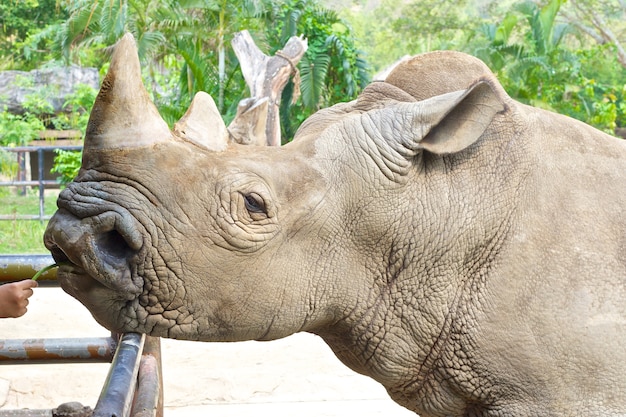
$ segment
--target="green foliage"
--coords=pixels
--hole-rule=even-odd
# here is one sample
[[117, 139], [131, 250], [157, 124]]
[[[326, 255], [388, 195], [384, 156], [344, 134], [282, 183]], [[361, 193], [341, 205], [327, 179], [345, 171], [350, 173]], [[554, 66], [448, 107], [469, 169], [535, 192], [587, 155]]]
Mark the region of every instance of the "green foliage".
[[[48, 99], [51, 91], [43, 89], [28, 96], [23, 105], [26, 111], [21, 115], [9, 113], [6, 109], [0, 114], [0, 146], [24, 146], [39, 137], [39, 133], [47, 128], [62, 129], [72, 129], [79, 130], [84, 135], [87, 125], [90, 111], [94, 103], [97, 91], [88, 85], [77, 85], [75, 92], [67, 97], [63, 107], [65, 112], [54, 115], [51, 104]], [[71, 181], [75, 176], [80, 164], [80, 152], [58, 151], [52, 171], [61, 174], [60, 180], [63, 184]], [[0, 155], [0, 173], [13, 177], [17, 170], [15, 159], [7, 155]]]
[[24, 67], [23, 54], [23, 49], [24, 41], [30, 36], [34, 35], [43, 28], [55, 22], [65, 19], [67, 15], [63, 9], [58, 6], [57, 0], [11, 0], [0, 2], [0, 44], [0, 69], [10, 69], [19, 66], [20, 69], [32, 69]]
[[63, 105], [64, 112], [57, 115], [50, 120], [55, 129], [73, 129], [80, 130], [83, 136], [86, 130], [89, 118], [89, 114], [97, 96], [97, 90], [86, 84], [79, 84], [75, 86], [75, 90], [73, 94], [69, 95]]
[[374, 73], [381, 72], [403, 57], [437, 49], [448, 49], [463, 50], [478, 29], [484, 18], [492, 12], [485, 9], [487, 2], [468, 0], [463, 0], [452, 2], [440, 0], [415, 0], [411, 1], [397, 0], [380, 0], [378, 7], [372, 7], [373, 2], [366, 0], [354, 0], [351, 7], [342, 9], [341, 14], [351, 23], [359, 48], [365, 51], [368, 62]]
[[[0, 222], [0, 253], [7, 254], [47, 253], [42, 237], [46, 228], [47, 222], [43, 222], [28, 220], [5, 220]], [[33, 192], [29, 192], [24, 196], [18, 194], [3, 187], [0, 187], [0, 198], [3, 202], [0, 206], [0, 214], [5, 215], [34, 215], [39, 213], [39, 199], [37, 193]], [[48, 196], [45, 200], [44, 209], [45, 214], [51, 215], [56, 211], [55, 196]]]
[[[486, 37], [487, 43], [481, 45], [474, 50], [475, 54], [485, 62], [504, 79], [509, 80], [511, 86], [518, 89], [511, 94], [527, 101], [537, 100], [543, 92], [542, 88], [546, 81], [559, 77], [577, 66], [575, 59], [569, 52], [559, 46], [567, 30], [563, 25], [556, 25], [554, 20], [557, 12], [563, 0], [552, 0], [541, 9], [536, 3], [526, 2], [520, 3], [515, 7], [497, 24], [483, 24], [481, 33]], [[516, 36], [520, 30], [522, 36]], [[527, 25], [519, 29], [527, 21]], [[554, 67], [559, 64], [560, 68]]]
[[25, 111], [23, 114], [12, 114], [5, 109], [0, 114], [0, 146], [23, 146], [38, 138], [39, 133], [47, 128], [64, 129], [79, 129], [84, 135], [90, 111], [98, 91], [87, 85], [77, 85], [74, 93], [68, 96], [63, 106], [64, 112], [55, 115], [49, 98], [55, 93], [48, 89], [42, 89], [34, 93], [27, 95], [23, 103]]
[[10, 113], [6, 109], [0, 113], [0, 146], [24, 146], [29, 142], [37, 138], [40, 131], [44, 130], [45, 127], [42, 121], [35, 115], [28, 112], [22, 115], [18, 115]]
[[234, 117], [238, 102], [243, 98], [245, 91], [245, 83], [239, 69], [237, 60], [232, 50], [228, 45], [234, 33], [240, 30], [258, 27], [259, 23], [255, 17], [264, 6], [260, 2], [242, 1], [221, 1], [204, 2], [190, 1], [166, 1], [167, 7], [159, 8], [155, 19], [159, 22], [158, 26], [165, 36], [165, 54], [160, 58], [161, 66], [165, 68], [166, 78], [157, 72], [151, 72], [150, 76], [160, 88], [155, 96], [155, 103], [168, 123], [172, 124], [180, 118], [197, 92], [204, 91], [214, 97], [219, 108], [227, 121]]
[[[483, 24], [481, 33], [486, 41], [475, 49], [474, 54], [486, 62], [497, 75], [507, 91], [513, 98], [532, 105], [575, 117], [609, 133], [614, 133], [617, 120], [623, 120], [623, 88], [616, 88], [612, 81], [599, 79], [600, 66], [609, 65], [610, 59], [599, 51], [604, 47], [597, 46], [582, 50], [569, 48], [564, 45], [567, 36], [576, 33], [571, 25], [557, 22], [557, 15], [565, 0], [551, 0], [541, 6], [529, 1], [517, 4], [499, 23]], [[611, 74], [624, 73], [614, 63], [611, 67]], [[594, 56], [594, 60], [587, 59], [589, 55]]]
[[56, 154], [51, 172], [61, 174], [58, 179], [61, 184], [67, 184], [73, 180], [77, 175], [80, 168], [82, 156], [82, 152], [78, 151], [67, 151], [59, 149], [55, 149]]
[[356, 48], [354, 37], [348, 24], [338, 16], [336, 12], [320, 7], [317, 2], [310, 0], [287, 0], [274, 11], [275, 15], [272, 20], [277, 24], [266, 29], [266, 37], [272, 54], [283, 46], [291, 36], [301, 35], [307, 39], [308, 49], [299, 64], [301, 98], [296, 103], [292, 103], [294, 85], [290, 83], [283, 92], [280, 110], [283, 142], [289, 141], [303, 120], [318, 109], [353, 99], [369, 81], [368, 67], [363, 57], [363, 53]]
[[[47, 223], [29, 220], [6, 220], [0, 222], [0, 253], [7, 254], [33, 254], [48, 253], [43, 242], [42, 237], [46, 229]], [[36, 214], [38, 209], [36, 208], [28, 214]]]
[[[46, 99], [43, 90], [26, 96], [23, 103], [24, 114], [13, 114], [8, 112], [6, 107], [0, 115], [0, 146], [23, 146], [38, 136], [38, 132], [45, 128], [44, 120], [43, 116], [51, 111], [52, 106]], [[32, 81], [25, 77], [17, 76], [14, 81], [16, 85], [27, 88], [32, 86]]]
[[18, 170], [18, 164], [14, 153], [2, 150], [0, 150], [0, 173], [6, 175], [10, 178], [16, 177]]
[[[115, 0], [27, 0], [0, 6], [0, 20], [13, 57], [20, 57], [23, 66], [59, 61], [93, 65], [104, 68], [108, 59], [104, 52], [125, 32], [132, 32], [137, 41], [146, 83], [162, 115], [170, 125], [180, 118], [197, 91], [206, 91], [214, 97], [227, 123], [234, 117], [237, 104], [248, 92], [230, 44], [234, 32], [248, 28], [260, 49], [271, 55], [284, 46], [289, 36], [302, 35], [308, 39], [309, 50], [299, 64], [301, 80], [299, 101], [291, 103], [295, 87], [290, 83], [284, 90], [281, 102], [281, 122], [284, 139], [289, 140], [301, 122], [317, 109], [354, 98], [368, 80], [370, 68], [366, 63], [364, 49], [372, 69], [380, 70], [405, 55], [436, 49], [452, 49], [469, 51], [484, 60], [497, 74], [508, 92], [517, 100], [574, 116], [607, 131], [626, 124], [624, 112], [624, 70], [615, 59], [616, 52], [612, 44], [592, 45], [582, 40], [581, 21], [591, 27], [590, 10], [607, 20], [618, 35], [625, 29], [619, 18], [625, 7], [605, 0], [480, 1], [463, 0], [452, 3], [439, 0], [383, 0], [373, 9], [369, 0], [342, 2], [341, 15], [320, 5], [336, 3], [313, 0]], [[47, 125], [62, 127], [80, 123], [59, 117], [43, 121]], [[579, 19], [563, 19], [564, 11], [576, 14]], [[39, 25], [28, 25], [31, 14], [38, 17]], [[41, 119], [43, 108], [34, 112]]]
[[477, 20], [477, 9], [475, 4], [471, 4], [466, 0], [458, 0], [453, 2], [437, 0], [422, 0], [418, 2], [408, 2], [401, 6], [396, 18], [393, 22], [393, 30], [397, 34], [415, 33], [419, 36], [403, 36], [406, 47], [405, 54], [409, 51], [413, 53], [422, 52], [435, 49], [457, 49], [463, 46], [466, 37], [474, 30]]
[[161, 32], [155, 29], [156, 25], [151, 19], [154, 15], [155, 2], [147, 0], [124, 0], [120, 1], [92, 0], [66, 0], [64, 5], [69, 15], [68, 19], [59, 28], [62, 36], [55, 40], [55, 47], [61, 54], [66, 63], [72, 62], [75, 50], [80, 46], [81, 48], [90, 47], [100, 48], [112, 45], [127, 32], [134, 33], [140, 55], [143, 59], [156, 53], [160, 50], [165, 40]]
[[302, 103], [306, 109], [315, 110], [323, 100], [322, 96], [325, 86], [325, 80], [330, 62], [330, 57], [323, 53], [313, 57], [304, 56], [300, 65], [300, 70], [301, 82], [300, 86]]
[[[69, 96], [64, 103], [64, 108], [68, 112], [59, 114], [56, 118], [58, 121], [57, 128], [74, 129], [80, 130], [83, 138], [87, 127], [90, 112], [98, 92], [88, 85], [79, 85], [76, 89], [75, 93]], [[56, 154], [51, 172], [61, 174], [58, 179], [61, 184], [66, 184], [72, 181], [76, 176], [80, 167], [82, 156], [82, 152], [78, 151], [67, 151], [56, 149]]]
[[[0, 146], [7, 147], [25, 146], [31, 141], [38, 138], [39, 133], [46, 128], [43, 119], [39, 115], [41, 111], [47, 111], [49, 104], [43, 99], [35, 94], [27, 97], [24, 104], [25, 112], [22, 114], [15, 114], [8, 112], [6, 106], [0, 114]], [[0, 173], [14, 177], [18, 169], [17, 162], [14, 155], [4, 151], [0, 156]], [[24, 83], [25, 79], [16, 78], [16, 83]]]
[[283, 136], [290, 138], [305, 116], [322, 107], [353, 98], [367, 80], [367, 66], [356, 49], [348, 27], [334, 12], [323, 8], [313, 0], [280, 2], [260, 1], [179, 1], [164, 0], [161, 7], [154, 7], [143, 20], [157, 22], [152, 26], [163, 35], [164, 41], [159, 50], [158, 64], [147, 61], [150, 67], [145, 73], [147, 84], [153, 86], [154, 101], [165, 120], [171, 125], [182, 116], [197, 91], [206, 91], [214, 98], [227, 123], [234, 117], [239, 101], [245, 97], [247, 89], [235, 55], [228, 45], [235, 32], [246, 29], [252, 32], [259, 47], [271, 55], [284, 46], [290, 36], [302, 35], [308, 39], [309, 50], [300, 65], [302, 78], [302, 100], [291, 109], [291, 97], [293, 85], [287, 86], [282, 104], [288, 116], [283, 118]]

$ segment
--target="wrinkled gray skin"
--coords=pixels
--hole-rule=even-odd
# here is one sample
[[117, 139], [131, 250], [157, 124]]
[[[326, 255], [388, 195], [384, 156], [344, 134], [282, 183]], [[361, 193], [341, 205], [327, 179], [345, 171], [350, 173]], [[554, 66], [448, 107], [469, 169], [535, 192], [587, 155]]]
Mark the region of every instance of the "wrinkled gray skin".
[[439, 52], [421, 55], [399, 66], [385, 81], [371, 84], [357, 100], [320, 111], [304, 122], [294, 142], [280, 148], [227, 145], [224, 125], [207, 95], [200, 96], [172, 133], [163, 123], [141, 84], [134, 42], [128, 35], [119, 43], [90, 120], [80, 175], [59, 195], [59, 209], [49, 224], [44, 240], [57, 261], [70, 261], [57, 272], [63, 289], [84, 303], [101, 324], [117, 332], [137, 331], [164, 337], [208, 341], [271, 340], [304, 330], [320, 335], [347, 366], [382, 383], [395, 401], [423, 416], [575, 416], [626, 415], [626, 144], [577, 121], [512, 101], [481, 61], [456, 52]]

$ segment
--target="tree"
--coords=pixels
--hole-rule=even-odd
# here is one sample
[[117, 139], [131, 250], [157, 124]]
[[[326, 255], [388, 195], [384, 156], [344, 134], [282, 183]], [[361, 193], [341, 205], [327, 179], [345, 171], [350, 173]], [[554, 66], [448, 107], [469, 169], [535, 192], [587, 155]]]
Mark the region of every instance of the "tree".
[[131, 32], [135, 37], [140, 57], [144, 62], [149, 57], [157, 53], [162, 46], [165, 39], [163, 35], [157, 28], [154, 19], [154, 12], [159, 6], [152, 0], [117, 0], [113, 1], [97, 0], [66, 0], [66, 7], [70, 17], [61, 26], [60, 30], [61, 36], [56, 40], [57, 48], [66, 64], [73, 61], [73, 53], [76, 49], [94, 46], [100, 48], [112, 45], [126, 33]]
[[[498, 23], [482, 25], [482, 33], [487, 42], [474, 49], [473, 53], [484, 61], [495, 71], [505, 88], [511, 96], [523, 102], [575, 117], [613, 134], [616, 125], [624, 116], [623, 88], [616, 89], [608, 77], [603, 82], [598, 76], [602, 71], [597, 69], [601, 51], [597, 48], [574, 49], [570, 47], [579, 34], [570, 23], [557, 19], [564, 0], [550, 0], [542, 6], [530, 1], [519, 3]], [[612, 69], [609, 73], [616, 68], [602, 58], [603, 65]]]
[[308, 40], [308, 48], [299, 65], [300, 85], [300, 101], [294, 101], [294, 88], [298, 87], [291, 83], [285, 88], [281, 102], [281, 115], [284, 140], [290, 140], [304, 119], [320, 108], [353, 99], [369, 81], [368, 67], [362, 52], [356, 48], [355, 40], [347, 23], [340, 18], [336, 12], [320, 7], [318, 3], [312, 0], [287, 0], [274, 10], [275, 15], [270, 19], [275, 22], [275, 27], [267, 27], [266, 36], [271, 56], [292, 36], [300, 35]]
[[474, 4], [469, 4], [467, 0], [459, 0], [452, 2], [444, 0], [422, 0], [409, 2], [401, 7], [397, 17], [393, 23], [394, 30], [398, 34], [402, 33], [407, 41], [407, 45], [413, 53], [428, 51], [435, 49], [448, 49], [452, 47], [458, 48], [463, 46], [465, 39], [475, 25], [480, 9]]
[[[205, 91], [214, 96], [227, 123], [234, 117], [239, 101], [246, 96], [246, 87], [236, 58], [229, 43], [235, 33], [245, 29], [249, 30], [260, 47], [270, 55], [274, 55], [291, 35], [304, 35], [309, 42], [309, 51], [299, 66], [301, 97], [292, 110], [290, 100], [297, 88], [293, 83], [285, 89], [287, 99], [283, 100], [283, 137], [290, 138], [307, 115], [320, 108], [354, 98], [368, 80], [367, 67], [361, 53], [356, 49], [350, 28], [332, 11], [323, 8], [314, 0], [235, 0], [64, 0], [59, 2], [69, 16], [67, 20], [48, 27], [31, 38], [30, 51], [48, 50], [55, 60], [66, 63], [81, 63], [85, 58], [85, 51], [92, 51], [88, 61], [98, 66], [106, 66], [107, 58], [105, 52], [126, 32], [131, 32], [135, 37], [145, 73], [144, 77], [152, 92], [154, 100], [166, 121], [172, 124], [181, 117], [196, 92]], [[33, 52], [33, 59], [43, 56]]]
[[[556, 21], [556, 16], [564, 0], [550, 0], [543, 8], [530, 1], [518, 3], [498, 24], [482, 24], [482, 32], [488, 42], [474, 50], [475, 54], [484, 61], [503, 78], [508, 81], [510, 92], [517, 98], [535, 105], [545, 106], [548, 101], [543, 99], [548, 92], [544, 86], [555, 84], [554, 80], [568, 76], [577, 70], [578, 64], [575, 57], [567, 50], [560, 47], [565, 35], [569, 32], [569, 26]], [[525, 28], [520, 28], [525, 22]]]
[[[195, 93], [201, 90], [206, 91], [219, 98], [221, 111], [228, 113], [232, 102], [237, 103], [244, 87], [240, 76], [233, 91], [234, 98], [224, 96], [227, 83], [232, 80], [237, 64], [233, 57], [228, 55], [227, 48], [228, 36], [250, 21], [258, 12], [260, 2], [245, 0], [236, 2], [220, 0], [113, 0], [66, 0], [63, 4], [69, 15], [67, 20], [57, 25], [48, 27], [37, 38], [32, 40], [33, 45], [38, 45], [46, 41], [52, 41], [54, 58], [65, 63], [79, 63], [84, 50], [107, 51], [125, 32], [134, 34], [140, 58], [146, 69], [147, 83], [151, 85], [156, 104], [164, 111], [164, 117], [172, 124], [181, 115]], [[98, 66], [106, 65], [107, 55], [100, 53]]]
[[[21, 49], [24, 41], [31, 35], [33, 35], [43, 28], [53, 23], [61, 21], [67, 18], [67, 13], [62, 7], [58, 7], [56, 0], [13, 0], [9, 1], [0, 2], [0, 57], [2, 57], [0, 68], [11, 68], [17, 65], [23, 64], [21, 57]], [[25, 68], [21, 65], [21, 69], [32, 69], [30, 68]]]
[[379, 2], [364, 0], [354, 0], [353, 6], [341, 12], [354, 28], [359, 47], [365, 51], [368, 61], [375, 72], [380, 72], [406, 55], [412, 55], [437, 49], [463, 49], [486, 13], [486, 8], [490, 2], [486, 1], [461, 0], [453, 2], [442, 0], [383, 0]]
[[378, 8], [369, 8], [365, 2], [360, 2], [352, 7], [342, 9], [341, 13], [350, 24], [354, 32], [354, 36], [364, 54], [373, 73], [377, 73], [410, 52], [406, 37], [397, 35], [393, 22], [399, 15], [400, 8], [391, 3], [396, 0], [383, 0]]
[[563, 12], [563, 14], [570, 24], [574, 26], [597, 43], [601, 45], [606, 44], [611, 44], [614, 46], [617, 58], [621, 65], [626, 69], [626, 52], [624, 48], [624, 42], [626, 42], [626, 26], [623, 21], [626, 16], [626, 2], [622, 1], [610, 1], [570, 0]]
[[[177, 1], [170, 0], [166, 6], [159, 9], [158, 20], [167, 40], [168, 53], [182, 56], [185, 62], [179, 85], [185, 90], [183, 94], [189, 99], [199, 90], [209, 92], [217, 98], [218, 109], [223, 113], [232, 113], [232, 103], [238, 100], [225, 97], [227, 84], [238, 64], [229, 47], [229, 43], [234, 33], [244, 29], [254, 30], [263, 25], [264, 10], [267, 4], [261, 1], [242, 0], [238, 1], [215, 0], [199, 1], [195, 0]], [[238, 81], [239, 86], [244, 85]]]

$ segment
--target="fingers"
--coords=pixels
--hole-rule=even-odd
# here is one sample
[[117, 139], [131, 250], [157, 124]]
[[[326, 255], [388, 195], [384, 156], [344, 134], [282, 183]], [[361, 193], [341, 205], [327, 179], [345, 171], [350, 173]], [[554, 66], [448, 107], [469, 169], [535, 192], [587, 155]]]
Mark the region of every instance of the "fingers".
[[29, 303], [29, 299], [22, 299], [18, 304], [16, 308], [14, 317], [16, 318], [19, 317], [23, 316], [27, 311], [27, 307]]
[[16, 282], [17, 287], [23, 291], [18, 294], [18, 298], [25, 301], [26, 303], [24, 306], [28, 305], [28, 300], [34, 293], [33, 288], [39, 286], [37, 282], [30, 279]]
[[[25, 296], [23, 293], [21, 297], [17, 297], [12, 307], [9, 312], [9, 317], [17, 318], [23, 316], [27, 311], [27, 307], [29, 303], [28, 297], [31, 295]], [[32, 294], [32, 289], [28, 289], [28, 291]]]
[[32, 289], [30, 287], [22, 292], [21, 298], [22, 298], [28, 302], [28, 300], [27, 299], [31, 297], [34, 293]]
[[38, 282], [31, 279], [28, 279], [20, 281], [14, 283], [16, 286], [22, 289], [27, 289], [34, 288], [38, 286]]
[[28, 280], [19, 281], [12, 284], [15, 286], [17, 300], [25, 300], [33, 295], [34, 293], [32, 288], [39, 286], [37, 282], [30, 279], [26, 279]]
[[37, 282], [32, 280], [25, 280], [6, 284], [0, 286], [0, 318], [7, 317], [19, 317], [23, 315], [27, 312], [27, 307], [29, 303], [28, 297], [29, 299], [33, 294], [33, 288], [38, 286]]
[[[23, 284], [24, 284], [24, 287], [23, 287], [26, 298], [30, 298], [34, 293], [32, 289], [38, 286], [38, 282], [33, 280], [29, 279], [27, 280], [21, 281], [18, 283]], [[28, 304], [28, 300], [26, 300], [27, 302]]]

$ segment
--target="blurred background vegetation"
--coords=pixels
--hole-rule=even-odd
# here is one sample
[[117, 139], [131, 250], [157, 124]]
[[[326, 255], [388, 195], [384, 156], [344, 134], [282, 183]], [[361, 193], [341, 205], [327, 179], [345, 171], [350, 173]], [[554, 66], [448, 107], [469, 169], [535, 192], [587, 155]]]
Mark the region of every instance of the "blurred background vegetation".
[[[0, 0], [0, 70], [26, 70], [74, 65], [98, 68], [102, 77], [106, 72], [111, 46], [126, 32], [132, 32], [137, 41], [145, 83], [164, 119], [171, 125], [181, 117], [196, 92], [202, 90], [213, 96], [227, 124], [234, 116], [238, 102], [249, 95], [230, 42], [237, 31], [248, 29], [263, 53], [274, 55], [292, 35], [302, 35], [308, 39], [309, 50], [298, 65], [301, 77], [300, 96], [296, 103], [291, 101], [294, 86], [290, 84], [284, 89], [281, 105], [282, 140], [289, 141], [302, 121], [318, 109], [353, 99], [370, 80], [403, 57], [438, 49], [460, 50], [481, 58], [494, 72], [512, 97], [522, 102], [572, 116], [611, 134], [623, 136], [626, 126], [626, 0], [373, 0]], [[34, 97], [23, 115], [0, 113], [0, 146], [24, 144], [42, 128], [62, 127], [83, 130], [96, 92], [83, 90], [67, 102], [67, 112], [62, 115], [51, 115], [45, 109], [45, 97]], [[55, 168], [64, 182], [70, 180], [76, 171], [81, 156], [71, 153], [59, 153]]]
[[[236, 32], [247, 28], [264, 53], [273, 54], [293, 35], [303, 35], [308, 39], [309, 49], [299, 65], [302, 94], [297, 102], [283, 100], [282, 136], [289, 141], [303, 119], [318, 109], [353, 99], [372, 77], [402, 57], [437, 49], [452, 49], [467, 52], [484, 60], [497, 75], [508, 92], [520, 101], [576, 117], [614, 135], [615, 129], [626, 126], [625, 86], [626, 82], [626, 54], [622, 46], [626, 39], [626, 0], [457, 0], [453, 2], [440, 0], [0, 0], [0, 70], [18, 69], [22, 70], [70, 64], [100, 68], [103, 75], [106, 70], [109, 48], [128, 30], [135, 35], [145, 73], [145, 81], [166, 121], [172, 125], [183, 113], [196, 91], [207, 91], [214, 97], [227, 123], [233, 118], [238, 101], [247, 96], [246, 87], [230, 42]], [[290, 85], [283, 94], [290, 99], [292, 91]]]

